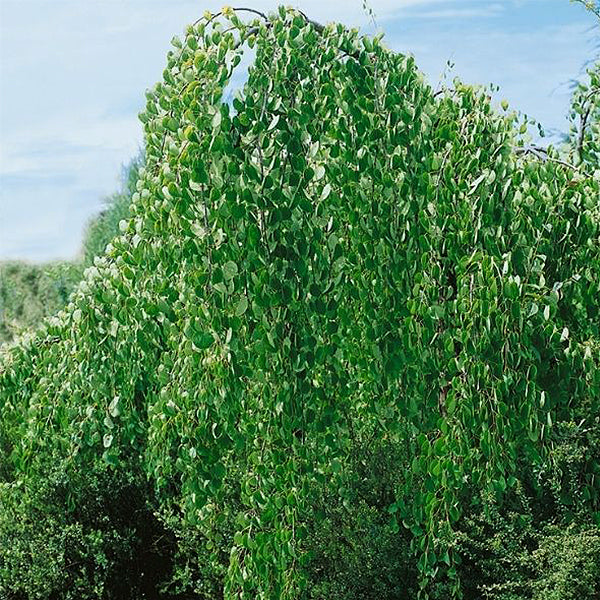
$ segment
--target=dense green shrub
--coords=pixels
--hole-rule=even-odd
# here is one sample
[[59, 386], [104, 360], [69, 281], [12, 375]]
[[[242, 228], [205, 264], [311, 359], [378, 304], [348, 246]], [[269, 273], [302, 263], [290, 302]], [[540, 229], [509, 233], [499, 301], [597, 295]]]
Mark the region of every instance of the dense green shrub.
[[[67, 471], [51, 465], [44, 478], [25, 490], [29, 484], [23, 481], [13, 487], [3, 484], [0, 517], [0, 596], [7, 600], [18, 600], [28, 598], [59, 598], [63, 600], [85, 600], [95, 598], [108, 598], [118, 600], [156, 599], [159, 585], [170, 572], [176, 544], [171, 534], [163, 528], [148, 502], [151, 492], [137, 465], [125, 465], [117, 471], [110, 471], [106, 464], [97, 463], [83, 472]], [[11, 501], [16, 494], [18, 501]]]
[[[551, 148], [542, 153], [524, 146], [524, 127], [514, 112], [495, 112], [485, 91], [461, 85], [434, 95], [412, 60], [337, 24], [322, 28], [296, 11], [283, 9], [245, 24], [232, 9], [198, 20], [169, 53], [163, 81], [149, 92], [144, 113], [146, 163], [139, 173], [130, 213], [104, 256], [94, 261], [67, 307], [30, 337], [9, 349], [0, 362], [0, 504], [4, 539], [24, 539], [17, 560], [1, 545], [7, 591], [14, 594], [22, 565], [37, 555], [36, 510], [79, 528], [85, 520], [72, 505], [51, 494], [38, 502], [31, 490], [51, 485], [51, 474], [81, 473], [81, 492], [97, 489], [94, 472], [107, 473], [106, 489], [119, 489], [122, 473], [133, 472], [150, 480], [142, 495], [174, 544], [160, 587], [163, 594], [282, 600], [338, 594], [401, 597], [402, 589], [390, 570], [397, 565], [408, 595], [425, 591], [444, 599], [506, 584], [524, 543], [541, 565], [529, 573], [531, 594], [570, 583], [576, 565], [590, 570], [580, 593], [594, 590], [595, 521], [600, 501], [592, 431], [580, 432], [582, 418], [595, 430], [600, 398], [600, 182], [591, 151], [573, 165]], [[113, 537], [111, 509], [101, 504], [96, 518], [109, 517], [96, 547], [85, 537], [78, 555], [112, 565], [70, 592], [93, 597], [115, 570], [137, 577], [128, 563], [135, 537], [123, 522]], [[228, 106], [221, 97], [248, 43], [257, 53], [243, 92]], [[556, 537], [549, 514], [558, 515], [557, 526], [573, 521], [568, 537]], [[513, 540], [506, 548], [489, 547], [492, 530]], [[502, 572], [486, 560], [486, 551], [512, 563]], [[115, 539], [118, 558], [105, 558], [107, 540]], [[550, 551], [559, 546], [570, 552], [560, 565]], [[579, 538], [591, 549], [585, 557], [572, 549]], [[42, 573], [51, 566], [50, 557], [35, 568]]]
[[348, 480], [349, 489], [344, 501], [336, 491], [323, 484], [315, 493], [314, 519], [308, 525], [307, 552], [310, 559], [307, 565], [308, 587], [306, 597], [315, 600], [327, 600], [331, 598], [342, 600], [376, 600], [384, 598], [391, 600], [414, 598], [418, 590], [418, 580], [416, 564], [410, 549], [410, 533], [404, 528], [399, 530], [392, 526], [388, 509], [395, 499], [395, 491], [401, 485], [404, 474], [410, 467], [403, 445], [375, 437], [369, 445], [352, 449], [353, 467]]
[[565, 530], [559, 527], [546, 529], [540, 541], [540, 545], [534, 554], [537, 578], [532, 582], [534, 600], [577, 600], [583, 598], [593, 599], [600, 596], [600, 532], [597, 526], [581, 531], [574, 527]]
[[517, 484], [500, 504], [496, 493], [482, 492], [474, 494], [460, 522], [454, 543], [462, 558], [460, 570], [465, 597], [504, 600], [595, 598], [600, 590], [600, 544], [600, 513], [590, 513], [582, 482], [597, 470], [600, 463], [600, 429], [596, 419], [591, 424], [557, 423], [552, 434], [553, 448], [542, 465], [526, 467]]
[[487, 499], [484, 512], [472, 512], [462, 525], [455, 542], [463, 560], [460, 568], [465, 598], [499, 600], [539, 600], [550, 598], [556, 600], [595, 599], [600, 591], [600, 532], [596, 523], [574, 523], [538, 522], [535, 517], [535, 505], [530, 498], [527, 504], [507, 507], [501, 510], [494, 500]]
[[70, 294], [81, 279], [83, 269], [77, 263], [63, 262], [38, 265], [15, 261], [0, 262], [0, 343], [12, 340], [17, 335], [26, 329], [37, 325], [44, 318], [56, 313], [66, 305]]

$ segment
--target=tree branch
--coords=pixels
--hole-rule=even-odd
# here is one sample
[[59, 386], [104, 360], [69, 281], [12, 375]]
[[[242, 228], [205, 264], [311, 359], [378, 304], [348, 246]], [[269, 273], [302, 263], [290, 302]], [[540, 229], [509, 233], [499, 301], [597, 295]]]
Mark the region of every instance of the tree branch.
[[577, 147], [577, 151], [580, 161], [583, 162], [583, 147], [585, 140], [585, 131], [588, 124], [588, 120], [594, 104], [591, 101], [594, 95], [600, 92], [600, 88], [592, 88], [585, 97], [582, 103], [583, 108], [589, 102], [584, 112], [581, 116], [580, 124], [580, 128]]
[[[255, 14], [263, 19], [263, 20], [268, 21], [268, 18], [266, 14], [262, 12], [255, 9], [243, 7], [239, 7], [231, 9], [235, 12], [247, 12]], [[219, 17], [223, 15], [223, 11], [219, 11], [211, 16], [207, 21], [207, 24], [211, 22]], [[194, 26], [198, 24], [205, 17], [201, 17], [194, 22]]]
[[557, 158], [550, 156], [547, 149], [536, 146], [528, 146], [526, 147], [519, 147], [515, 149], [515, 153], [519, 156], [523, 156], [529, 154], [531, 154], [537, 158], [544, 162], [548, 161], [556, 163], [576, 171], [580, 170], [577, 166]]

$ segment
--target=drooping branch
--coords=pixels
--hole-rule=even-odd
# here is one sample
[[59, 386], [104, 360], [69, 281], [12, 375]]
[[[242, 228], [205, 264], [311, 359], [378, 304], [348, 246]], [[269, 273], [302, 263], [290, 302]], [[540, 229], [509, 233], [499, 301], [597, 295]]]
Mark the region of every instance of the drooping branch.
[[[265, 22], [267, 26], [270, 26], [270, 21], [268, 17], [265, 13], [255, 9], [246, 7], [233, 7], [229, 9], [233, 12], [247, 12], [258, 16]], [[313, 26], [318, 33], [322, 33], [325, 29], [324, 25], [311, 19], [302, 11], [298, 9], [295, 9], [305, 20], [309, 24]], [[226, 14], [224, 10], [218, 12], [211, 15], [209, 19], [207, 19], [207, 24]], [[247, 31], [247, 36], [255, 34], [259, 31], [258, 27], [252, 27]], [[238, 40], [234, 47], [235, 50], [244, 43], [244, 40]], [[194, 26], [199, 24], [203, 17], [201, 17], [194, 22]]]
[[600, 93], [600, 88], [594, 87], [585, 97], [582, 102], [582, 106], [584, 110], [581, 116], [580, 123], [580, 129], [578, 138], [577, 151], [580, 161], [583, 162], [583, 148], [585, 140], [585, 135], [586, 129], [589, 124], [588, 120], [594, 106], [594, 96]]
[[[256, 9], [245, 7], [233, 7], [230, 9], [234, 12], [246, 12], [254, 14], [262, 18], [265, 22], [269, 22], [268, 16], [264, 13]], [[305, 13], [299, 9], [295, 9], [305, 20], [306, 22], [310, 24], [320, 33], [324, 32], [325, 27], [324, 25], [313, 20], [307, 17]], [[209, 23], [213, 20], [223, 15], [224, 14], [223, 9], [210, 17]], [[194, 25], [197, 25], [202, 19], [202, 17], [195, 21]]]
[[515, 153], [519, 156], [530, 154], [544, 162], [548, 161], [553, 162], [574, 170], [579, 171], [578, 167], [572, 164], [557, 158], [550, 155], [547, 149], [542, 147], [531, 145], [532, 146], [519, 147], [515, 149]]

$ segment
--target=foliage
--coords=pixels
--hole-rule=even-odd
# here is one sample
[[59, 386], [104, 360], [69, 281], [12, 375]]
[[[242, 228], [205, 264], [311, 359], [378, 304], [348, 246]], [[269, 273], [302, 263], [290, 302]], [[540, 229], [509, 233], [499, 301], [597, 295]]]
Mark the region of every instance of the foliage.
[[[363, 557], [402, 563], [422, 595], [443, 587], [445, 597], [458, 596], [468, 583], [457, 541], [466, 510], [477, 495], [493, 494], [498, 505], [552, 460], [557, 424], [596, 416], [600, 397], [600, 307], [599, 180], [591, 152], [575, 168], [549, 150], [544, 159], [522, 151], [524, 127], [513, 113], [496, 114], [485, 91], [458, 84], [436, 96], [409, 57], [391, 52], [376, 39], [334, 24], [324, 27], [282, 7], [277, 14], [244, 22], [232, 8], [201, 19], [173, 42], [162, 81], [148, 94], [144, 113], [146, 165], [140, 170], [129, 218], [120, 222], [121, 233], [90, 269], [65, 310], [7, 352], [0, 365], [0, 501], [6, 538], [34, 520], [29, 494], [52, 471], [94, 473], [103, 460], [115, 477], [132, 469], [147, 476], [154, 490], [147, 496], [178, 545], [173, 573], [179, 585], [216, 591], [217, 597], [281, 599], [340, 592], [340, 579], [321, 580], [310, 555], [358, 568], [357, 555], [339, 554], [338, 542], [371, 530], [382, 544], [364, 534]], [[360, 448], [370, 448], [374, 440], [386, 440], [406, 457], [384, 498], [375, 503], [358, 492], [365, 477], [355, 462]], [[555, 498], [557, 512], [567, 514], [575, 501], [588, 521], [599, 510], [600, 492], [594, 468], [586, 462], [576, 489]], [[247, 45], [257, 50], [246, 86], [230, 107], [221, 97]], [[576, 553], [560, 569], [551, 560], [552, 540], [538, 554], [568, 583]], [[353, 530], [340, 524], [342, 506], [358, 524]], [[56, 504], [70, 522], [79, 522], [71, 506]], [[323, 509], [328, 516], [320, 531], [314, 530]], [[369, 581], [384, 585], [385, 569]], [[585, 539], [595, 553], [594, 532]]]
[[77, 264], [61, 262], [38, 265], [15, 261], [11, 262], [0, 262], [0, 343], [9, 341], [27, 328], [35, 326], [45, 317], [53, 314], [66, 305], [70, 294], [81, 277], [83, 271]]
[[344, 503], [335, 491], [322, 486], [315, 493], [314, 520], [310, 523], [307, 538], [307, 553], [310, 559], [307, 565], [308, 588], [307, 598], [318, 600], [334, 598], [341, 600], [377, 600], [383, 598], [391, 600], [415, 597], [418, 589], [417, 568], [410, 549], [410, 534], [404, 527], [399, 533], [390, 524], [388, 508], [394, 500], [395, 492], [410, 467], [403, 445], [383, 439], [374, 439], [369, 445], [352, 449], [352, 475], [349, 479], [348, 499]]
[[458, 545], [465, 561], [461, 569], [465, 598], [483, 598], [491, 600], [568, 600], [596, 598], [600, 590], [600, 534], [597, 526], [572, 524], [559, 526], [548, 523], [542, 526], [532, 520], [530, 508], [524, 507], [502, 514], [493, 501], [489, 505], [492, 515], [480, 514], [470, 520], [468, 532], [459, 532]]
[[147, 503], [147, 484], [134, 464], [131, 470], [124, 468], [116, 472], [109, 472], [106, 465], [99, 463], [82, 473], [68, 472], [51, 467], [45, 478], [39, 479], [24, 495], [25, 481], [11, 487], [3, 484], [0, 517], [0, 597], [7, 600], [18, 600], [24, 598], [60, 598], [66, 600], [82, 600], [108, 597], [121, 600], [155, 598], [158, 582], [170, 571], [173, 540], [156, 519]]
[[465, 597], [503, 600], [595, 598], [600, 590], [600, 513], [590, 515], [581, 482], [588, 474], [597, 472], [600, 455], [600, 430], [596, 419], [592, 427], [570, 423], [557, 424], [552, 434], [554, 447], [541, 469], [536, 467], [523, 474], [521, 480], [499, 506], [494, 494], [482, 492], [476, 495], [459, 526], [455, 542], [463, 561], [460, 568]]

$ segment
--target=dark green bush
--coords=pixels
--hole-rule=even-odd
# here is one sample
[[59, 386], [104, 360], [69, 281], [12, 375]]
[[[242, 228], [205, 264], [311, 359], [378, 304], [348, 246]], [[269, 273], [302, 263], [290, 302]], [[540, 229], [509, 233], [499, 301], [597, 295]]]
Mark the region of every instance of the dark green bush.
[[483, 598], [491, 600], [595, 600], [600, 592], [600, 531], [595, 524], [574, 522], [570, 524], [542, 523], [535, 521], [531, 507], [525, 506], [500, 509], [492, 500], [485, 508], [485, 513], [474, 512], [465, 519], [455, 542], [463, 560], [460, 569], [464, 597], [469, 600]]
[[553, 449], [542, 464], [532, 469], [525, 464], [520, 482], [500, 503], [495, 493], [476, 493], [461, 522], [455, 543], [462, 558], [460, 569], [465, 599], [487, 598], [497, 600], [541, 600], [549, 597], [554, 600], [595, 599], [600, 591], [600, 513], [590, 510], [590, 499], [585, 492], [587, 481], [594, 476], [600, 462], [600, 429], [596, 417], [589, 415], [589, 421], [558, 423], [553, 430]]
[[334, 598], [341, 600], [407, 600], [415, 597], [418, 589], [418, 575], [415, 560], [410, 548], [410, 533], [404, 528], [399, 529], [394, 526], [388, 509], [409, 465], [402, 444], [374, 438], [370, 445], [358, 446], [353, 449], [353, 468], [347, 480], [348, 494], [344, 503], [338, 494], [325, 485], [313, 495], [316, 499], [306, 538], [308, 585], [306, 597], [312, 600], [327, 600]]
[[175, 550], [175, 541], [156, 516], [150, 503], [151, 492], [145, 478], [135, 468], [112, 470], [104, 463], [98, 463], [81, 472], [50, 467], [46, 477], [27, 490], [25, 503], [21, 501], [26, 483], [21, 483], [10, 489], [5, 485], [0, 514], [0, 598], [8, 600], [34, 599], [87, 600], [103, 598], [114, 600], [140, 600], [157, 598], [160, 585], [170, 576]]

